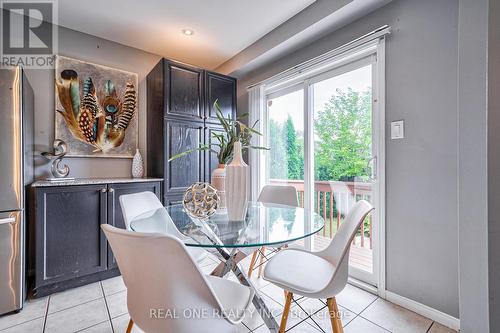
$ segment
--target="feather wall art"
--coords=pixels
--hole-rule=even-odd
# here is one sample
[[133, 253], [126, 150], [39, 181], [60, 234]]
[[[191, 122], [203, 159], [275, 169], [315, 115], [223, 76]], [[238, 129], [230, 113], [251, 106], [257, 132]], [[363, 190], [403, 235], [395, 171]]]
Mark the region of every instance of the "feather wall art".
[[58, 56], [56, 62], [56, 116], [55, 137], [64, 141], [68, 144], [68, 157], [119, 157], [132, 158], [137, 147], [138, 134], [137, 95], [138, 78], [136, 74], [69, 58]]

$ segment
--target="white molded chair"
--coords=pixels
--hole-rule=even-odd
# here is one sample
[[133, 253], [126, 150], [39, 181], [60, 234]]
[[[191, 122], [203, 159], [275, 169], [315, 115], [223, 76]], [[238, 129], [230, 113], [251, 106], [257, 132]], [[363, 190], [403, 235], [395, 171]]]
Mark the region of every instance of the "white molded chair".
[[[257, 201], [257, 202], [279, 204], [297, 207], [298, 205], [296, 188], [292, 186], [271, 185], [267, 185], [262, 188]], [[253, 253], [248, 272], [248, 277], [251, 277], [256, 263], [260, 256], [260, 260], [258, 268], [258, 277], [261, 277], [262, 268], [264, 264], [265, 254], [266, 249], [264, 246], [253, 252]]]
[[326, 299], [330, 314], [333, 331], [337, 333], [343, 333], [342, 324], [335, 297], [339, 293], [344, 289], [348, 278], [348, 268], [349, 252], [352, 241], [361, 224], [373, 208], [367, 201], [361, 200], [354, 205], [327, 248], [318, 252], [310, 252], [300, 249], [284, 249], [269, 260], [264, 271], [263, 278], [268, 281], [284, 289], [286, 296], [285, 308], [280, 325], [280, 332], [285, 332], [286, 324], [293, 294], [318, 299]]
[[286, 185], [267, 185], [262, 188], [257, 201], [259, 202], [279, 204], [297, 207], [298, 205], [297, 196], [297, 192], [295, 187]]
[[242, 321], [254, 296], [253, 290], [236, 282], [216, 277], [203, 275], [182, 242], [175, 237], [166, 234], [133, 232], [105, 224], [101, 226], [110, 244], [127, 288], [127, 306], [131, 318], [127, 329], [129, 333], [135, 323], [139, 328], [148, 333], [165, 332], [234, 332], [235, 326]]
[[[166, 225], [166, 229], [168, 233], [184, 242], [187, 237], [180, 233], [171, 218], [166, 209], [162, 209], [163, 205], [153, 192], [145, 191], [145, 192], [123, 195], [119, 197], [120, 204], [127, 231], [130, 230], [130, 224], [132, 220], [140, 215], [156, 209], [161, 209], [154, 213], [153, 212], [149, 218], [154, 219], [162, 219]], [[188, 251], [196, 261], [201, 261], [206, 257], [207, 253], [204, 249], [195, 247], [189, 247]]]

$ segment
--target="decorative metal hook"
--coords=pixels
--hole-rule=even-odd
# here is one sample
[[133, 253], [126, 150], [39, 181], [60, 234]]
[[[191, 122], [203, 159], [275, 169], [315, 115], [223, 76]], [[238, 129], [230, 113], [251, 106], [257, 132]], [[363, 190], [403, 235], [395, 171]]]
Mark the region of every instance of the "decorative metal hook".
[[63, 141], [59, 139], [55, 139], [53, 145], [54, 151], [53, 153], [49, 152], [43, 152], [41, 155], [51, 161], [51, 173], [53, 177], [58, 178], [64, 178], [68, 176], [70, 171], [69, 165], [64, 164], [62, 167], [60, 164], [67, 152], [67, 144]]

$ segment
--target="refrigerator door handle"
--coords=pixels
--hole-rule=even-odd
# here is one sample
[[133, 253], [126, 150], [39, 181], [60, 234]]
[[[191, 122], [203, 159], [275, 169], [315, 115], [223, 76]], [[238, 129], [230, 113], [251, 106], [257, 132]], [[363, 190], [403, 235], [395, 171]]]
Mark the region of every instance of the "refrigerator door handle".
[[10, 218], [6, 218], [0, 219], [0, 225], [5, 224], [11, 223], [15, 223], [16, 221], [17, 220], [13, 217], [8, 217]]

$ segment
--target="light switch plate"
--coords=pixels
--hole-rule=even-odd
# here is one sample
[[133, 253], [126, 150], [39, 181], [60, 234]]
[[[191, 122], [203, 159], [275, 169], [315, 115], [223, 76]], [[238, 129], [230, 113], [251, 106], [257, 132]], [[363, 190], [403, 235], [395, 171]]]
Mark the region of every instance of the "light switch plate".
[[400, 139], [404, 138], [404, 121], [402, 120], [398, 121], [395, 121], [391, 122], [391, 139]]

